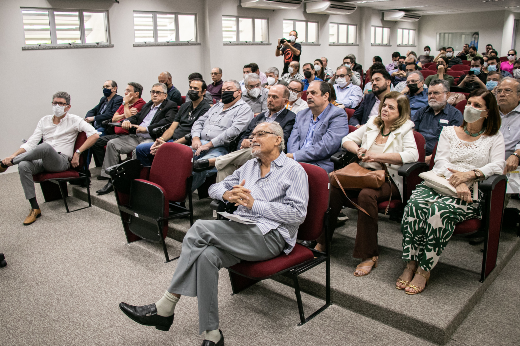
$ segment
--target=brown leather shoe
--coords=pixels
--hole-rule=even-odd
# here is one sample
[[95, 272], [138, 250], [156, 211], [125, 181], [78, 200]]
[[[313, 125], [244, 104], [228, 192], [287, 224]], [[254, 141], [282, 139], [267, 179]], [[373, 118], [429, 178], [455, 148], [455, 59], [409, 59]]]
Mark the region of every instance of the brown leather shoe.
[[41, 212], [40, 209], [31, 209], [30, 213], [26, 218], [23, 223], [23, 225], [29, 225], [35, 222], [37, 218], [41, 216]]
[[0, 173], [2, 173], [6, 171], [9, 167], [7, 165], [7, 167], [2, 164], [0, 164]]

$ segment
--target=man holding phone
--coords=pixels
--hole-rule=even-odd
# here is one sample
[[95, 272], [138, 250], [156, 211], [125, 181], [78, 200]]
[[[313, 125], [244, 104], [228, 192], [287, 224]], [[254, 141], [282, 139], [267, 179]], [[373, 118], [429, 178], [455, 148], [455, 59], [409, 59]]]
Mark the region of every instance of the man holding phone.
[[470, 70], [467, 75], [463, 75], [459, 78], [460, 84], [459, 82], [458, 87], [465, 89], [469, 92], [481, 88], [486, 88], [487, 74], [482, 71], [483, 59], [482, 57], [474, 57], [471, 62], [471, 66]]

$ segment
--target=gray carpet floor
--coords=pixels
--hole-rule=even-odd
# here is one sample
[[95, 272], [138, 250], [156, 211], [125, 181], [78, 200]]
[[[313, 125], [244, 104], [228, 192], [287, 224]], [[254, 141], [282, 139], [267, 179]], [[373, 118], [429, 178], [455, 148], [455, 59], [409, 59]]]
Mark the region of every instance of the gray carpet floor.
[[[141, 243], [127, 244], [118, 216], [96, 207], [68, 214], [61, 201], [45, 203], [38, 190], [43, 215], [35, 224], [25, 227], [21, 224], [29, 210], [17, 174], [1, 174], [0, 182], [0, 251], [6, 254], [8, 266], [0, 270], [0, 345], [200, 345], [202, 339], [198, 334], [197, 303], [195, 298], [183, 297], [177, 307], [175, 321], [169, 333], [135, 324], [119, 311], [118, 302], [125, 301], [132, 304], [147, 304], [158, 300], [167, 286], [176, 265], [176, 261], [165, 264], [160, 247]], [[231, 296], [231, 289], [226, 271], [221, 271], [219, 289], [219, 302], [221, 325], [227, 345], [382, 345], [410, 344], [433, 345], [422, 339], [335, 305], [302, 327], [297, 327], [298, 317], [293, 289], [275, 281], [263, 282], [235, 296]], [[520, 255], [518, 252], [485, 293], [482, 299], [451, 338], [448, 345], [519, 345], [520, 335], [517, 325], [519, 310]], [[322, 305], [322, 300], [304, 294], [304, 306], [308, 312]], [[180, 245], [171, 239], [169, 246], [171, 253], [180, 250]], [[80, 206], [85, 202], [70, 198], [72, 206]], [[414, 297], [409, 297], [412, 305]]]

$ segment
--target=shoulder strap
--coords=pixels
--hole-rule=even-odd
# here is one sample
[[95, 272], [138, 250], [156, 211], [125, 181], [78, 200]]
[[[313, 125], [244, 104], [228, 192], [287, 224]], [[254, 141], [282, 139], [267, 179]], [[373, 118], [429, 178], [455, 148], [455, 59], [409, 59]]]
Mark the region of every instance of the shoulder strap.
[[331, 174], [335, 179], [338, 184], [338, 185], [344, 194], [348, 201], [358, 209], [370, 217], [372, 216], [365, 210], [350, 199], [343, 188], [336, 175], [335, 172], [331, 172]]

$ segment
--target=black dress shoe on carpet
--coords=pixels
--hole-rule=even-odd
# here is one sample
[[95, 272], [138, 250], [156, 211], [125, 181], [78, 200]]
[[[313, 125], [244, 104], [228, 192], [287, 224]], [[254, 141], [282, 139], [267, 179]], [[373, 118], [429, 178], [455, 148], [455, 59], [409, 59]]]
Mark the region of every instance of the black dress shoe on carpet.
[[220, 336], [221, 336], [220, 340], [216, 344], [212, 341], [206, 340], [204, 340], [201, 346], [224, 346], [224, 339], [222, 331], [219, 328]]
[[214, 167], [210, 167], [209, 162], [209, 160], [205, 159], [201, 159], [196, 161], [193, 163], [193, 171], [197, 172], [201, 172], [212, 168]]
[[121, 302], [119, 305], [120, 309], [130, 318], [134, 321], [140, 324], [147, 326], [155, 326], [156, 329], [164, 331], [168, 331], [172, 324], [174, 319], [174, 315], [169, 317], [165, 317], [157, 315], [156, 305], [152, 304], [143, 306], [134, 306]]
[[109, 181], [103, 188], [95, 192], [99, 195], [103, 195], [112, 192], [114, 189], [112, 183]]
[[307, 241], [302, 241], [301, 244], [302, 245], [307, 247], [311, 249], [314, 249], [316, 246], [317, 245], [317, 241], [313, 241], [305, 240]]
[[5, 262], [5, 257], [3, 253], [0, 253], [0, 268], [5, 267], [7, 264], [6, 260]]
[[111, 178], [107, 177], [105, 177], [100, 175], [95, 179], [100, 180], [108, 180]]

